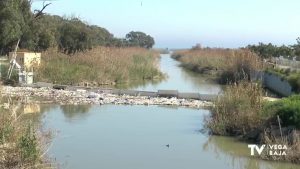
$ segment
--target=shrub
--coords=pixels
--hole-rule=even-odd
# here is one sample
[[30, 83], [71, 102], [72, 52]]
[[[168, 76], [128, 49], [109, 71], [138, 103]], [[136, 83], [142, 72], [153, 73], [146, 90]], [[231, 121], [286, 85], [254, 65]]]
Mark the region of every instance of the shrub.
[[279, 115], [282, 121], [282, 125], [285, 126], [294, 126], [300, 129], [300, 95], [295, 95], [290, 97], [289, 97], [278, 101], [269, 103], [265, 106], [264, 107], [264, 114], [275, 115]]
[[298, 92], [300, 92], [300, 73], [294, 73], [292, 74], [287, 77], [288, 81], [292, 87], [293, 91]]
[[211, 129], [214, 134], [221, 135], [243, 135], [250, 131], [258, 129], [258, 128], [263, 121], [260, 114], [262, 106], [262, 91], [260, 86], [256, 84], [248, 83], [244, 81], [239, 84], [230, 86], [225, 90], [224, 95], [220, 96], [215, 102], [215, 106], [212, 110], [211, 116], [207, 119], [206, 126]]
[[27, 128], [23, 135], [19, 138], [19, 142], [18, 145], [20, 149], [21, 157], [23, 161], [36, 161], [38, 157], [39, 152], [38, 147], [38, 142], [34, 132], [33, 131], [32, 126], [29, 124], [27, 127]]

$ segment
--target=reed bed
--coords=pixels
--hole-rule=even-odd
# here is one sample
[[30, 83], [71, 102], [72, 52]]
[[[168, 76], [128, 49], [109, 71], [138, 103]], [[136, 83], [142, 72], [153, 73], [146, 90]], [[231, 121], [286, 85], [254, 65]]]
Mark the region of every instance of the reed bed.
[[246, 78], [250, 78], [251, 72], [261, 70], [262, 64], [258, 56], [252, 52], [248, 50], [237, 49], [207, 48], [201, 49], [195, 49], [178, 51], [173, 54], [173, 57], [181, 62], [183, 67], [185, 67], [193, 71], [206, 74], [215, 75], [221, 83], [233, 83], [242, 80]]
[[240, 83], [228, 86], [225, 90], [223, 95], [216, 99], [215, 103], [210, 115], [205, 120], [206, 126], [212, 134], [216, 135], [235, 136], [244, 140], [253, 142], [258, 144], [275, 145], [285, 145], [288, 147], [286, 156], [273, 156], [264, 152], [259, 158], [276, 161], [285, 161], [295, 163], [300, 163], [300, 139], [299, 124], [300, 96], [298, 95], [273, 102], [268, 102], [263, 100], [263, 93], [262, 89], [258, 84], [241, 81]]
[[91, 82], [99, 85], [125, 83], [131, 81], [138, 80], [159, 78], [162, 74], [159, 70], [158, 64], [159, 54], [158, 52], [141, 48], [134, 48], [136, 47], [128, 48], [104, 47], [97, 47], [92, 50], [72, 55], [66, 55], [55, 50], [50, 50], [42, 54], [42, 64], [37, 70], [37, 81], [44, 81], [62, 84], [76, 84], [84, 82]]
[[261, 113], [263, 102], [262, 98], [263, 94], [261, 87], [258, 84], [250, 83], [243, 81], [239, 84], [228, 86], [225, 90], [224, 95], [220, 96], [215, 102], [215, 106], [213, 107], [211, 116], [206, 120], [206, 126], [210, 129], [213, 134], [220, 135], [245, 135], [249, 132], [255, 130], [260, 130], [259, 126], [262, 126], [263, 119]]

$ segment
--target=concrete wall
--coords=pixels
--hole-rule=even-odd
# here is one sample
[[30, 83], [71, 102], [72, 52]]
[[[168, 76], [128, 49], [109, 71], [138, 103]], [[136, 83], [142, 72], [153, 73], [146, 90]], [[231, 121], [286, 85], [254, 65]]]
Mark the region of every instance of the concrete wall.
[[273, 91], [283, 96], [289, 96], [293, 94], [291, 85], [285, 80], [278, 76], [274, 74], [266, 73], [264, 73], [263, 80], [263, 85]]

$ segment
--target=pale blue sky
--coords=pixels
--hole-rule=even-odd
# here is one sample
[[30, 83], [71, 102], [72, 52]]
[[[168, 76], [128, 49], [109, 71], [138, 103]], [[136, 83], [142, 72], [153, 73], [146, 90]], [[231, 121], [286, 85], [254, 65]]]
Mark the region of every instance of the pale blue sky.
[[[45, 11], [51, 14], [71, 16], [78, 16], [90, 24], [98, 25], [107, 29], [117, 37], [123, 37], [129, 32], [133, 30], [138, 31], [142, 31], [153, 36], [156, 41], [156, 47], [183, 48], [190, 47], [196, 43], [200, 43], [205, 46], [216, 47], [240, 47], [259, 42], [271, 42], [279, 45], [284, 44], [292, 44], [296, 42], [296, 38], [300, 36], [300, 0], [125, 0], [59, 0], [51, 2], [53, 3]], [[32, 8], [41, 8], [41, 3], [35, 2]]]

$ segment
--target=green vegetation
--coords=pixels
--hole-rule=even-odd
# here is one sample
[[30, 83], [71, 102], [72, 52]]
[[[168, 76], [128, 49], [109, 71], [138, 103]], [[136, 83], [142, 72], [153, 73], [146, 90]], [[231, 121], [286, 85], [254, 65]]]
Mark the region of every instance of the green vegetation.
[[131, 32], [126, 35], [126, 39], [128, 42], [129, 46], [137, 46], [145, 48], [149, 48], [148, 49], [153, 47], [154, 43], [155, 43], [153, 38], [151, 36], [144, 34], [146, 33], [140, 32], [132, 32], [134, 31]]
[[260, 61], [258, 57], [253, 53], [247, 50], [220, 49], [218, 48], [214, 49], [208, 48], [194, 48], [189, 50], [178, 51], [174, 53], [172, 57], [180, 61], [182, 66], [193, 71], [205, 74], [215, 75], [218, 79], [220, 83], [234, 83], [244, 79], [249, 79], [252, 71], [260, 70], [262, 66]]
[[[20, 38], [20, 48], [38, 52], [43, 52], [43, 61], [42, 65], [37, 71], [37, 80], [47, 81], [64, 84], [74, 84], [84, 82], [91, 82], [99, 84], [111, 84], [125, 82], [133, 80], [153, 79], [161, 75], [155, 64], [156, 64], [157, 53], [146, 49], [152, 48], [155, 42], [151, 36], [141, 32], [129, 32], [124, 39], [115, 38], [110, 32], [105, 29], [98, 26], [88, 24], [77, 18], [66, 18], [44, 14], [43, 11], [47, 6], [46, 4], [43, 9], [39, 11], [31, 12], [31, 1], [27, 0], [2, 0], [0, 3], [0, 22], [2, 26], [0, 28], [0, 55], [7, 55], [14, 47]], [[5, 75], [5, 68], [0, 71]]]
[[293, 49], [291, 47], [283, 45], [284, 46], [279, 46], [279, 47], [270, 43], [268, 44], [260, 43], [257, 45], [248, 45], [247, 48], [258, 54], [260, 57], [265, 58], [278, 57], [280, 56], [291, 57], [295, 55], [295, 53]]
[[111, 46], [122, 47], [135, 46], [147, 48], [152, 48], [155, 42], [151, 36], [141, 32], [131, 32], [126, 35], [126, 39], [115, 38], [110, 32], [103, 28], [85, 23], [77, 18], [63, 18], [59, 16], [53, 16], [44, 14], [42, 10], [33, 12], [31, 10], [31, 1], [27, 0], [1, 0], [0, 5], [0, 22], [2, 26], [0, 28], [0, 55], [8, 54], [8, 52], [12, 51], [18, 39], [21, 39], [20, 48], [35, 51], [45, 51], [50, 48], [59, 48], [61, 52], [68, 54], [89, 50], [97, 46]]
[[[246, 140], [262, 144], [277, 144], [286, 145], [289, 147], [287, 156], [280, 156], [276, 157], [267, 155], [259, 156], [261, 158], [265, 159], [289, 161], [289, 162], [300, 163], [300, 137], [298, 133], [300, 121], [300, 96], [298, 95], [273, 102], [268, 102], [263, 100], [262, 90], [259, 85], [250, 83], [244, 81], [239, 84], [230, 86], [225, 90], [224, 95], [220, 96], [215, 102], [215, 107], [212, 108], [212, 113], [206, 120], [206, 125], [214, 135], [224, 135], [237, 136]], [[278, 116], [279, 117], [281, 126], [279, 126]]]
[[149, 50], [142, 48], [126, 48], [104, 47], [98, 47], [86, 52], [77, 53], [71, 57], [68, 55], [53, 50], [43, 53], [42, 65], [37, 70], [37, 81], [46, 81], [61, 84], [72, 84], [77, 85], [83, 82], [87, 82], [92, 83], [97, 86], [105, 84], [107, 85], [130, 82], [130, 81], [152, 79], [158, 78], [162, 76], [158, 68], [158, 63], [159, 53], [154, 51]]
[[298, 37], [297, 42], [295, 45], [287, 46], [283, 45], [281, 46], [277, 46], [270, 43], [268, 44], [260, 43], [257, 45], [249, 45], [245, 48], [247, 48], [254, 52], [261, 57], [264, 58], [278, 57], [282, 56], [286, 58], [289, 58], [296, 57], [296, 60], [300, 61], [300, 37], [299, 39]]
[[300, 95], [295, 95], [290, 97], [289, 97], [278, 101], [269, 103], [265, 105], [264, 110], [265, 113], [269, 115], [279, 115], [282, 121], [282, 125], [287, 127], [290, 126], [294, 126], [298, 129], [300, 129]]

